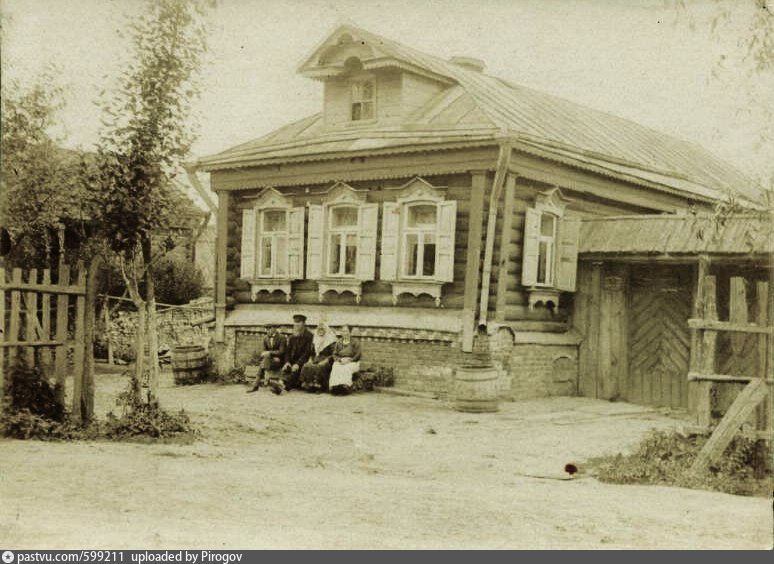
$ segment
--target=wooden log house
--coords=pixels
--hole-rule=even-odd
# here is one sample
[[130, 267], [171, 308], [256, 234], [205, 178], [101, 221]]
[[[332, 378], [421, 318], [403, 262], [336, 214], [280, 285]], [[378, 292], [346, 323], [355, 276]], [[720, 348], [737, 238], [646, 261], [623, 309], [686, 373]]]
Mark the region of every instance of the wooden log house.
[[[209, 173], [218, 201], [216, 265], [216, 340], [222, 365], [245, 363], [257, 349], [265, 323], [289, 325], [292, 313], [305, 312], [311, 322], [350, 323], [363, 342], [365, 364], [395, 367], [398, 386], [424, 391], [445, 392], [455, 366], [465, 362], [478, 327], [487, 327], [502, 374], [502, 395], [513, 398], [580, 393], [604, 398], [623, 394], [606, 374], [621, 370], [625, 361], [589, 361], [589, 350], [609, 358], [626, 345], [619, 329], [600, 331], [600, 307], [618, 316], [611, 323], [623, 326], [629, 286], [647, 291], [652, 273], [648, 261], [625, 267], [615, 277], [584, 259], [584, 221], [610, 217], [708, 212], [717, 201], [733, 196], [739, 203], [754, 205], [762, 194], [747, 178], [700, 147], [617, 117], [487, 75], [482, 61], [469, 57], [438, 58], [347, 24], [323, 40], [299, 67], [299, 74], [322, 83], [322, 110], [262, 137], [199, 160], [190, 168]], [[673, 313], [687, 333], [688, 310]], [[690, 304], [690, 283], [686, 295], [669, 295], [682, 305]]]

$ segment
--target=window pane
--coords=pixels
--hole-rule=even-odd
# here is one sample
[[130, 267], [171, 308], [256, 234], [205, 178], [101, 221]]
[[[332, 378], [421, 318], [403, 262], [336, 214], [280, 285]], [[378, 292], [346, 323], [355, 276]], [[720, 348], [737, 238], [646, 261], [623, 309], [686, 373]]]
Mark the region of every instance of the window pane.
[[538, 266], [537, 281], [539, 283], [547, 283], [547, 270], [548, 248], [548, 243], [545, 241], [540, 241], [539, 246]]
[[358, 208], [354, 207], [337, 207], [332, 209], [332, 227], [336, 228], [347, 227], [356, 227], [358, 223]]
[[337, 234], [332, 234], [330, 239], [329, 262], [329, 273], [333, 275], [339, 274], [341, 253], [341, 249], [340, 245], [341, 235]]
[[357, 236], [354, 234], [350, 234], [346, 236], [345, 274], [350, 275], [355, 274], [357, 255]]
[[284, 231], [286, 228], [286, 211], [265, 211], [263, 214], [263, 232], [267, 232]]
[[406, 275], [413, 276], [417, 274], [418, 252], [418, 234], [406, 234], [405, 261], [405, 271]]
[[261, 237], [261, 252], [260, 275], [265, 276], [271, 276], [272, 249], [272, 237]]
[[276, 271], [273, 275], [279, 277], [283, 277], [287, 275], [287, 264], [288, 260], [287, 251], [287, 238], [284, 236], [280, 236], [276, 238], [276, 248], [274, 249], [276, 253]]
[[352, 121], [357, 121], [362, 119], [361, 114], [361, 104], [359, 103], [354, 103], [352, 104], [351, 113], [351, 117]]
[[423, 247], [423, 255], [422, 276], [434, 276], [435, 272], [435, 260], [436, 248], [434, 235], [425, 233]]
[[541, 219], [541, 235], [546, 236], [553, 236], [554, 234], [555, 216], [548, 214], [542, 214]]
[[408, 223], [409, 227], [435, 226], [436, 220], [436, 206], [431, 204], [422, 204], [408, 207]]

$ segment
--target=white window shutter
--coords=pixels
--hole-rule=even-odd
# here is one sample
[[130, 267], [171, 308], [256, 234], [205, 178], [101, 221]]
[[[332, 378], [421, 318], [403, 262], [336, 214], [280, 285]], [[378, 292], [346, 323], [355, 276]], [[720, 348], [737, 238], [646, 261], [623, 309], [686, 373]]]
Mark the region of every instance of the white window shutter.
[[241, 254], [240, 265], [240, 278], [247, 280], [255, 279], [256, 233], [256, 211], [253, 209], [243, 209], [242, 226], [242, 234], [240, 254]]
[[537, 210], [529, 207], [526, 211], [524, 230], [524, 236], [523, 257], [521, 278], [523, 286], [531, 286], [537, 284], [537, 276], [539, 256], [539, 243], [540, 221], [541, 213]]
[[357, 263], [356, 267], [358, 279], [364, 281], [374, 280], [375, 275], [376, 244], [378, 225], [378, 204], [365, 204], [360, 207], [360, 218], [358, 238]]
[[324, 230], [324, 210], [322, 205], [309, 205], [307, 248], [307, 278], [315, 280], [322, 279]]
[[436, 277], [439, 281], [448, 282], [452, 282], [454, 277], [455, 241], [456, 217], [457, 205], [457, 201], [446, 201], [438, 204], [437, 241], [436, 264]]
[[556, 288], [563, 291], [574, 292], [576, 288], [577, 260], [578, 253], [580, 226], [580, 220], [576, 219], [563, 219], [560, 223], [558, 237], [556, 265]]
[[304, 222], [304, 207], [295, 207], [288, 210], [288, 243], [287, 247], [288, 257], [288, 275], [289, 279], [294, 280], [303, 279], [303, 244]]
[[400, 204], [389, 202], [385, 202], [383, 206], [380, 263], [380, 280], [395, 280], [397, 275], [400, 216]]

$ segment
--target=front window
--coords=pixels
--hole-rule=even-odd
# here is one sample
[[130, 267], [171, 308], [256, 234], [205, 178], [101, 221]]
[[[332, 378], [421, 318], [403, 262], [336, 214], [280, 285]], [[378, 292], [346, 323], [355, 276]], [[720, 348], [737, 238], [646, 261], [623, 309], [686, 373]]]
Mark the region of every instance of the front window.
[[361, 81], [353, 81], [351, 87], [351, 121], [369, 120], [374, 119], [375, 115], [375, 105], [374, 107], [375, 91], [373, 80], [363, 80]]
[[288, 271], [287, 260], [288, 256], [287, 249], [288, 240], [287, 221], [287, 212], [283, 210], [262, 210], [261, 217], [258, 248], [259, 252], [258, 262], [259, 266], [258, 273], [259, 277], [272, 278], [281, 278], [286, 276]]
[[538, 244], [538, 257], [537, 284], [544, 285], [552, 285], [554, 280], [554, 264], [557, 222], [557, 216], [549, 213], [542, 213], [540, 219], [540, 226]]
[[330, 209], [329, 218], [329, 247], [328, 274], [332, 276], [351, 276], [355, 274], [357, 259], [358, 227], [359, 209], [354, 206], [338, 206]]
[[437, 206], [433, 204], [415, 204], [407, 207], [407, 213], [405, 214], [404, 239], [403, 275], [406, 277], [431, 278], [435, 276], [436, 252]]

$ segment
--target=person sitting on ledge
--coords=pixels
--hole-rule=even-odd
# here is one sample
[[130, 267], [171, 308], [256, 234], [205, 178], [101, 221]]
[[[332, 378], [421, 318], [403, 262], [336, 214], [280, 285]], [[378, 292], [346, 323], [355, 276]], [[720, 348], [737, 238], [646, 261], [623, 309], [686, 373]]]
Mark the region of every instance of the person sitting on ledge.
[[312, 342], [313, 338], [312, 334], [306, 327], [306, 316], [299, 314], [293, 316], [294, 325], [293, 334], [288, 338], [285, 355], [285, 362], [282, 368], [280, 379], [275, 382], [270, 382], [271, 391], [276, 394], [280, 394], [284, 391], [299, 387], [300, 376], [302, 368], [308, 361], [312, 353]]
[[262, 383], [263, 385], [269, 371], [277, 371], [282, 367], [285, 358], [286, 338], [280, 333], [275, 325], [267, 325], [267, 334], [263, 340], [263, 349], [260, 355], [260, 365], [254, 382], [248, 393], [257, 391]]
[[334, 347], [337, 339], [335, 334], [325, 323], [320, 322], [316, 328], [313, 340], [313, 348], [314, 356], [308, 363], [304, 365], [301, 371], [301, 387], [307, 391], [312, 392], [321, 392], [327, 390], [328, 382], [328, 378], [330, 374], [333, 352]]
[[334, 395], [345, 395], [351, 392], [353, 375], [360, 371], [361, 347], [359, 342], [351, 337], [352, 327], [346, 324], [341, 327], [340, 338], [334, 347], [333, 356], [334, 361], [332, 367], [329, 383], [330, 393]]

